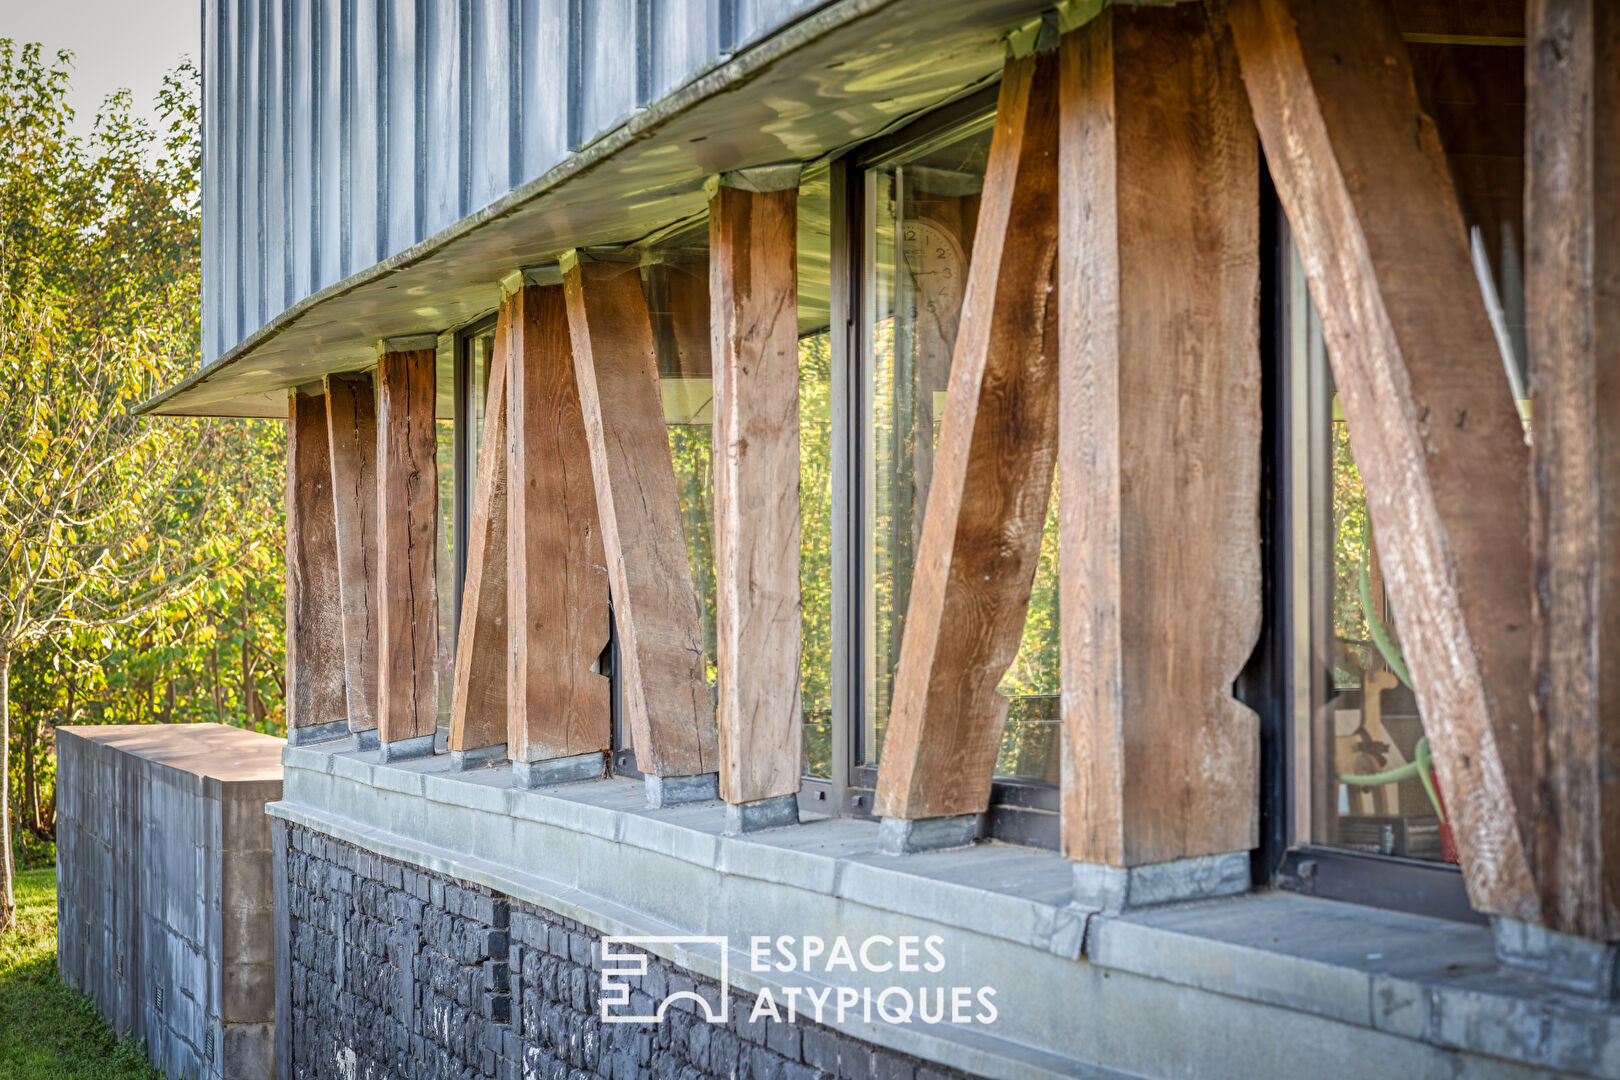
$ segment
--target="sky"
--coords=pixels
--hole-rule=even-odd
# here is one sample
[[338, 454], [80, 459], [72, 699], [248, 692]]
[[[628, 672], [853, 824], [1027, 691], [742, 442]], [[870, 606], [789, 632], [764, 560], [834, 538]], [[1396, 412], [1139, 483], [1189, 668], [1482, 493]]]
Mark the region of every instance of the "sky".
[[88, 135], [98, 107], [107, 95], [124, 86], [132, 90], [137, 113], [156, 121], [156, 99], [164, 75], [187, 56], [195, 63], [200, 59], [201, 0], [0, 0], [0, 37], [40, 42], [49, 58], [60, 48], [75, 53], [69, 100], [75, 111], [73, 131]]

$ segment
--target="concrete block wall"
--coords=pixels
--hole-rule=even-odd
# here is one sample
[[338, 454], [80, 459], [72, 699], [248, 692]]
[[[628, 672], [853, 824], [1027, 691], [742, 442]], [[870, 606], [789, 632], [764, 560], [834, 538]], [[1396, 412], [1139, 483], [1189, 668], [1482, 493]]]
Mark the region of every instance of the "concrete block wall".
[[58, 964], [63, 979], [89, 995], [114, 1031], [145, 1041], [151, 1062], [171, 1077], [254, 1080], [274, 1076], [274, 922], [270, 823], [263, 806], [281, 797], [281, 740], [218, 724], [78, 726], [58, 729]]
[[[284, 1080], [382, 1080], [394, 1077], [515, 1080], [828, 1080], [952, 1080], [964, 1074], [881, 1048], [801, 1018], [793, 1023], [749, 1019], [751, 998], [734, 992], [728, 1022], [714, 1025], [699, 1018], [691, 1001], [675, 1001], [662, 1024], [605, 1024], [600, 1017], [601, 945], [597, 931], [545, 909], [467, 882], [402, 864], [311, 829], [277, 822], [277, 859], [284, 864], [286, 982], [281, 1052]], [[697, 989], [713, 997], [714, 982], [652, 956], [641, 986]], [[631, 1003], [651, 1013], [653, 1001], [637, 989]]]

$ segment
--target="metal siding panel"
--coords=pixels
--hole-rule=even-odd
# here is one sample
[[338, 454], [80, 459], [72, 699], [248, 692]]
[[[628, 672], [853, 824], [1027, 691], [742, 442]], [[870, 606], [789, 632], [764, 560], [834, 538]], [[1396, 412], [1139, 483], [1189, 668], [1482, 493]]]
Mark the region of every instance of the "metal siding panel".
[[261, 206], [264, 225], [261, 235], [264, 253], [260, 325], [284, 309], [287, 303], [285, 284], [287, 237], [285, 150], [284, 37], [282, 0], [259, 0], [262, 10], [262, 81], [265, 91], [262, 173], [263, 177]]
[[202, 41], [200, 62], [202, 74], [202, 195], [201, 218], [203, 253], [201, 292], [202, 311], [201, 359], [204, 366], [220, 355], [225, 345], [221, 319], [223, 235], [219, 219], [224, 203], [219, 154], [221, 137], [218, 64], [222, 53], [217, 0], [202, 0]]
[[472, 95], [470, 108], [472, 145], [469, 200], [469, 209], [481, 208], [506, 193], [510, 185], [511, 122], [510, 85], [513, 75], [510, 44], [511, 22], [507, 0], [473, 0], [471, 45], [468, 76]]
[[316, 113], [314, 90], [313, 16], [310, 0], [289, 0], [289, 58], [291, 70], [291, 94], [289, 98], [289, 143], [288, 152], [291, 181], [289, 192], [289, 215], [292, 230], [290, 304], [313, 292], [315, 237], [319, 224], [316, 214], [318, 200], [315, 178], [318, 165], [314, 140]]
[[648, 85], [641, 104], [647, 104], [663, 98], [690, 79], [693, 73], [708, 67], [718, 59], [721, 50], [719, 5], [712, 0], [643, 0], [650, 8], [646, 24], [648, 33], [643, 45], [648, 65]]
[[388, 188], [387, 207], [388, 226], [386, 247], [389, 254], [405, 250], [417, 239], [418, 143], [418, 109], [420, 83], [417, 77], [418, 21], [415, 0], [383, 0], [387, 5], [386, 29], [388, 45], [385, 90], [387, 109], [386, 183]]
[[382, 257], [379, 244], [379, 145], [384, 114], [379, 109], [378, 81], [380, 77], [378, 38], [377, 0], [353, 0], [352, 40], [353, 58], [348, 67], [351, 102], [348, 146], [352, 155], [349, 168], [349, 226], [351, 242], [347, 273], [352, 273], [371, 265]]
[[521, 115], [523, 160], [520, 173], [525, 181], [538, 177], [562, 160], [568, 152], [568, 0], [522, 0], [520, 69], [522, 98]]
[[742, 48], [768, 36], [810, 10], [822, 4], [825, 0], [733, 0], [736, 4], [736, 34], [734, 48]]
[[461, 62], [460, 41], [460, 5], [454, 0], [441, 0], [429, 5], [425, 16], [427, 23], [427, 68], [425, 72], [424, 96], [427, 110], [427, 133], [419, 167], [426, 170], [426, 220], [419, 223], [420, 235], [430, 235], [454, 222], [460, 215]]
[[243, 321], [241, 332], [245, 337], [263, 324], [264, 297], [262, 293], [263, 239], [262, 197], [264, 149], [262, 139], [262, 47], [258, 0], [241, 0], [239, 12], [242, 41], [240, 70], [243, 90], [239, 99], [242, 113], [243, 197], [241, 210], [242, 230], [241, 286]]
[[636, 74], [634, 65], [626, 62], [626, 53], [634, 57], [637, 23], [634, 0], [586, 0], [579, 9], [582, 20], [579, 61], [581, 99], [579, 105], [579, 146], [587, 145], [630, 115], [636, 107]]
[[338, 0], [317, 0], [317, 61], [315, 65], [319, 122], [316, 129], [319, 158], [319, 202], [318, 273], [312, 292], [341, 280], [343, 256], [347, 243], [343, 200], [342, 34], [342, 3]]
[[418, 242], [560, 164], [572, 149], [599, 138], [647, 103], [665, 97], [720, 60], [726, 50], [757, 41], [818, 6], [823, 0], [204, 0], [204, 230], [203, 353], [211, 361], [302, 298]]
[[222, 152], [226, 197], [223, 209], [224, 255], [222, 259], [225, 295], [222, 311], [224, 331], [229, 342], [239, 341], [245, 334], [242, 325], [241, 261], [242, 233], [240, 216], [242, 204], [242, 162], [240, 141], [241, 111], [243, 107], [241, 88], [238, 84], [239, 52], [239, 6], [230, 0], [223, 0], [221, 22], [223, 39], [221, 85], [228, 103], [223, 111]]

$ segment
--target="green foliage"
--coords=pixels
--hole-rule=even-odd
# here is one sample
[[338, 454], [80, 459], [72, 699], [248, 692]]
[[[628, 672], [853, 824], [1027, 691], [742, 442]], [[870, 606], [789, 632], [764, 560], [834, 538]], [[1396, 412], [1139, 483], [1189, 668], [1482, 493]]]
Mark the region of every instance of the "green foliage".
[[220, 720], [278, 733], [282, 728], [282, 424], [235, 420], [147, 420], [130, 416], [130, 408], [193, 371], [200, 362], [200, 140], [197, 72], [186, 63], [169, 76], [160, 97], [158, 130], [134, 113], [128, 91], [109, 96], [88, 139], [68, 134], [69, 55], [46, 60], [37, 46], [0, 43], [0, 259], [0, 429], [0, 675], [10, 673], [10, 737], [3, 742], [9, 815], [40, 849], [53, 833], [53, 728], [64, 723]]
[[18, 931], [0, 937], [0, 1076], [12, 1080], [162, 1080], [161, 1074], [148, 1065], [138, 1045], [118, 1040], [96, 1013], [90, 1000], [60, 981], [56, 969], [56, 883], [53, 869], [20, 873], [17, 884]]

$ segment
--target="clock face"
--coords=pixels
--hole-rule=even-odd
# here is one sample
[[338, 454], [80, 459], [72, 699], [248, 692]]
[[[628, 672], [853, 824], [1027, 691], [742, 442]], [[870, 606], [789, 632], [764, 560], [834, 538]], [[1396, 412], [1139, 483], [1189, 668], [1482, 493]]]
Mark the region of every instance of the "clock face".
[[903, 224], [904, 282], [922, 370], [932, 367], [931, 361], [942, 351], [947, 369], [956, 334], [965, 287], [966, 261], [960, 243], [949, 230], [925, 218], [918, 218]]

